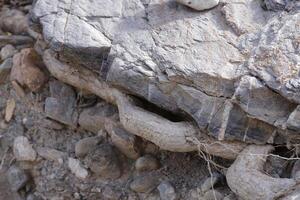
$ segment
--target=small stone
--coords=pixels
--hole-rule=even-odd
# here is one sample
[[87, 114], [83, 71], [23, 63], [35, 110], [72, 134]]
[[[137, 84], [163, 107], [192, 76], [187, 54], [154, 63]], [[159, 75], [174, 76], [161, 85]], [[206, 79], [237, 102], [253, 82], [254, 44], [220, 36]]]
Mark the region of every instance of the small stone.
[[149, 192], [156, 188], [158, 184], [158, 177], [155, 175], [151, 173], [147, 173], [149, 174], [140, 175], [134, 178], [130, 185], [130, 189], [136, 192], [143, 193]]
[[138, 145], [137, 137], [136, 136], [129, 133], [125, 130], [123, 129], [121, 125], [108, 120], [107, 119], [107, 124], [106, 122], [105, 127], [107, 131], [110, 135], [112, 143], [117, 147], [120, 152], [121, 152], [129, 158], [133, 159], [137, 159], [140, 155], [140, 149]]
[[100, 144], [95, 150], [90, 153], [85, 157], [85, 161], [90, 169], [94, 173], [98, 176], [108, 179], [116, 179], [120, 177], [121, 175], [121, 169], [120, 165], [119, 160], [112, 146], [108, 144]]
[[11, 82], [13, 87], [16, 92], [17, 96], [20, 98], [25, 97], [25, 95], [26, 95], [24, 90], [17, 81], [13, 81]]
[[219, 0], [178, 0], [176, 1], [187, 6], [196, 10], [200, 11], [209, 9], [214, 7], [218, 5], [219, 4]]
[[69, 86], [61, 82], [57, 81], [52, 81], [48, 84], [50, 85], [50, 89], [51, 97], [48, 97], [45, 102], [45, 112], [48, 117], [55, 120], [72, 127], [76, 127], [77, 125], [77, 120], [78, 114], [76, 108], [76, 94], [72, 87]]
[[10, 32], [16, 35], [24, 33], [28, 32], [27, 31], [28, 25], [27, 18], [24, 13], [16, 9], [7, 9], [3, 11], [0, 16], [0, 28], [6, 32]]
[[3, 130], [8, 128], [8, 124], [3, 120], [1, 120], [0, 123], [0, 129], [4, 129]]
[[87, 155], [90, 152], [95, 149], [98, 144], [102, 141], [102, 137], [96, 136], [95, 137], [91, 137], [85, 138], [77, 142], [75, 146], [75, 153], [77, 157], [83, 157]]
[[42, 125], [44, 127], [50, 129], [56, 130], [60, 130], [64, 129], [64, 125], [60, 123], [50, 119], [44, 119]]
[[141, 157], [136, 160], [135, 167], [137, 171], [150, 171], [158, 169], [160, 167], [160, 163], [159, 162], [156, 158], [151, 155], [146, 155]]
[[32, 38], [28, 36], [16, 35], [0, 35], [0, 48], [8, 44], [11, 44], [15, 46], [22, 45], [28, 45], [33, 43], [33, 39]]
[[9, 99], [7, 102], [6, 106], [5, 115], [5, 121], [8, 122], [12, 119], [16, 105], [15, 100], [13, 99]]
[[28, 87], [31, 91], [36, 92], [40, 90], [46, 82], [47, 78], [43, 71], [39, 68], [42, 66], [42, 61], [41, 59], [35, 51], [31, 48], [26, 48], [28, 49], [22, 49], [20, 53], [15, 54], [13, 58], [13, 66], [11, 71], [11, 75], [10, 77], [11, 81], [17, 81], [20, 85]]
[[2, 84], [6, 82], [7, 78], [8, 77], [10, 72], [13, 65], [13, 62], [11, 58], [9, 58], [5, 60], [0, 66], [0, 84]]
[[209, 177], [206, 179], [205, 180], [202, 184], [201, 187], [201, 191], [204, 193], [211, 189], [216, 184], [219, 179], [220, 178], [216, 176], [212, 176], [210, 177]]
[[82, 179], [86, 179], [88, 176], [88, 171], [83, 167], [82, 166], [79, 160], [71, 158], [69, 158], [68, 161], [68, 166], [73, 174], [75, 174], [76, 177]]
[[219, 191], [215, 190], [210, 190], [206, 192], [203, 197], [203, 200], [222, 200], [224, 196]]
[[176, 200], [177, 198], [177, 196], [174, 188], [169, 182], [165, 181], [161, 182], [160, 184], [157, 188], [159, 191], [160, 195], [160, 199], [163, 200]]
[[17, 51], [15, 47], [10, 44], [9, 44], [5, 46], [1, 49], [0, 55], [2, 60], [6, 60], [7, 58], [11, 58], [13, 55], [17, 53]]
[[14, 165], [10, 167], [7, 173], [8, 178], [8, 182], [9, 182], [13, 191], [17, 191], [23, 188], [28, 181], [29, 181], [29, 177], [27, 173], [22, 169]]
[[300, 180], [300, 160], [297, 160], [294, 164], [292, 169], [291, 176], [293, 178], [296, 180]]
[[62, 164], [63, 162], [63, 158], [64, 158], [66, 154], [64, 152], [58, 151], [58, 150], [45, 147], [40, 147], [36, 149], [38, 150], [37, 151], [38, 155], [48, 160], [56, 162]]
[[36, 152], [32, 147], [32, 146], [29, 142], [27, 138], [23, 136], [19, 136], [15, 138], [13, 147], [13, 151], [15, 156], [18, 161], [34, 161], [36, 158]]
[[104, 199], [109, 200], [119, 200], [121, 196], [121, 192], [119, 191], [117, 191], [113, 189], [110, 187], [105, 187], [102, 193], [102, 194], [104, 198]]
[[227, 194], [229, 195], [225, 196], [223, 200], [238, 200], [235, 194], [234, 193], [230, 193], [232, 194]]

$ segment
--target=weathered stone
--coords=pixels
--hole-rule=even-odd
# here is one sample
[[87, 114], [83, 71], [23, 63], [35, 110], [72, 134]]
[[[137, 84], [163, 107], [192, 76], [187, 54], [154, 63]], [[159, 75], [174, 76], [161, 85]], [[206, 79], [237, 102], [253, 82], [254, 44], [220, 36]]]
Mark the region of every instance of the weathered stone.
[[138, 145], [138, 139], [136, 136], [129, 133], [125, 130], [123, 128], [120, 124], [116, 123], [111, 121], [112, 122], [107, 121], [107, 124], [106, 122], [105, 127], [107, 131], [110, 135], [112, 143], [118, 148], [118, 150], [124, 154], [129, 158], [133, 159], [137, 159], [140, 155], [140, 151], [141, 151]]
[[68, 161], [68, 166], [72, 173], [75, 174], [76, 177], [82, 179], [86, 179], [88, 176], [89, 175], [87, 170], [82, 166], [79, 160], [73, 158], [69, 158]]
[[96, 147], [103, 139], [102, 137], [96, 136], [95, 137], [91, 137], [85, 138], [79, 141], [75, 144], [75, 153], [77, 157], [82, 157], [86, 156], [89, 152], [93, 151]]
[[1, 48], [8, 44], [15, 45], [13, 46], [20, 45], [24, 45], [33, 44], [33, 40], [32, 38], [28, 36], [16, 35], [0, 35], [0, 48]]
[[291, 176], [293, 178], [296, 180], [300, 180], [300, 160], [297, 160], [294, 164], [292, 169]]
[[112, 146], [108, 144], [101, 144], [93, 151], [86, 156], [85, 161], [92, 172], [99, 176], [103, 178], [110, 179], [115, 179], [121, 176], [121, 169], [120, 165], [119, 160]]
[[8, 58], [11, 58], [15, 53], [16, 55], [17, 51], [14, 46], [13, 46], [9, 44], [3, 47], [2, 48], [0, 54], [2, 60], [4, 60]]
[[14, 9], [5, 9], [5, 10], [1, 12], [0, 19], [0, 28], [5, 31], [10, 32], [14, 34], [19, 34], [26, 33], [27, 31], [28, 24], [27, 22], [27, 18], [24, 14], [24, 13], [18, 10]]
[[43, 86], [47, 80], [47, 78], [43, 71], [40, 69], [43, 65], [42, 66], [42, 61], [41, 59], [33, 49], [29, 48], [25, 49], [24, 49], [19, 53], [14, 55], [13, 60], [13, 66], [11, 71], [11, 75], [10, 77], [11, 81], [16, 81], [23, 86], [27, 87], [32, 91], [36, 92], [40, 90]]
[[175, 200], [177, 199], [177, 195], [175, 190], [173, 186], [167, 181], [164, 181], [160, 183], [157, 188], [159, 191], [160, 195], [160, 199], [163, 200]]
[[150, 155], [146, 155], [144, 156], [143, 156], [137, 159], [135, 163], [135, 169], [138, 171], [150, 171], [158, 169], [160, 166], [160, 164], [158, 160], [154, 157]]
[[0, 84], [6, 83], [4, 82], [6, 81], [8, 76], [9, 76], [13, 63], [11, 58], [6, 59], [3, 63], [2, 61], [2, 64], [0, 66]]
[[297, 107], [290, 115], [288, 119], [286, 124], [287, 128], [295, 131], [299, 131], [300, 129], [300, 106], [297, 106]]
[[78, 122], [80, 127], [89, 131], [96, 133], [101, 129], [105, 129], [105, 121], [109, 118], [113, 117], [117, 112], [117, 108], [111, 105], [104, 102], [100, 102], [96, 106], [84, 109], [81, 113], [80, 113]]
[[219, 179], [219, 177], [217, 176], [210, 176], [212, 177], [207, 177], [209, 178], [205, 179], [201, 186], [201, 191], [204, 193], [208, 191], [209, 190], [214, 187], [214, 186], [217, 182]]
[[177, 2], [181, 3], [187, 6], [200, 11], [209, 9], [214, 7], [218, 5], [219, 4], [219, 0], [177, 0]]
[[46, 115], [50, 118], [58, 121], [62, 123], [70, 126], [75, 127], [77, 126], [77, 120], [78, 114], [76, 110], [76, 95], [74, 90], [69, 86], [61, 82], [57, 81], [51, 81], [49, 85], [50, 85], [50, 89], [51, 97], [48, 97], [45, 102], [45, 111]]
[[13, 151], [15, 156], [18, 161], [34, 161], [36, 158], [36, 151], [35, 151], [27, 138], [23, 136], [19, 136], [15, 138], [13, 147]]
[[143, 193], [152, 191], [155, 187], [156, 188], [159, 183], [158, 181], [158, 177], [155, 174], [149, 173], [141, 175], [140, 175], [134, 178], [134, 179], [130, 184], [130, 189], [136, 192]]
[[27, 173], [22, 169], [14, 165], [10, 167], [7, 173], [8, 181], [10, 183], [12, 190], [16, 192], [17, 191], [23, 188], [28, 181], [29, 181], [29, 177]]
[[206, 192], [203, 197], [203, 200], [222, 200], [224, 196], [223, 196], [222, 192], [221, 194], [218, 190], [210, 190]]
[[59, 151], [55, 149], [44, 147], [40, 147], [36, 149], [38, 150], [37, 151], [38, 155], [48, 160], [56, 162], [62, 164], [65, 156], [67, 155], [63, 152]]

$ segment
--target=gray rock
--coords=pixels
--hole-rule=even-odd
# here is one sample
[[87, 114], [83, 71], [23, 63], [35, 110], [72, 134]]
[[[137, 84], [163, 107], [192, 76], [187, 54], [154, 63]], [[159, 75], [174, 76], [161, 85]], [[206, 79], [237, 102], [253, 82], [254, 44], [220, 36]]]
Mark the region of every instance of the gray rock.
[[119, 123], [116, 123], [112, 121], [107, 121], [105, 125], [105, 127], [111, 138], [111, 140], [115, 147], [117, 147], [120, 152], [121, 152], [129, 158], [133, 159], [137, 159], [140, 155], [141, 154], [141, 150], [139, 145], [137, 136], [127, 132]]
[[160, 195], [160, 199], [163, 200], [175, 200], [177, 199], [177, 195], [175, 190], [173, 186], [167, 181], [164, 181], [160, 183], [157, 188], [159, 191]]
[[17, 35], [19, 34], [23, 34], [27, 32], [28, 23], [27, 22], [27, 18], [24, 13], [19, 10], [15, 9], [3, 9], [0, 16], [0, 27], [3, 31], [10, 32]]
[[12, 59], [13, 58], [9, 58], [7, 59], [1, 63], [0, 68], [0, 84], [6, 83], [4, 82], [7, 80], [7, 76], [8, 77], [11, 70], [13, 64]]
[[75, 144], [75, 155], [78, 157], [82, 157], [86, 156], [89, 152], [93, 151], [96, 147], [103, 139], [102, 137], [96, 136], [95, 137], [91, 137], [85, 138], [79, 141]]
[[4, 60], [8, 58], [11, 58], [16, 52], [17, 54], [17, 51], [14, 46], [13, 46], [9, 44], [3, 47], [2, 48], [0, 54], [2, 60]]
[[288, 119], [286, 124], [287, 128], [291, 130], [298, 131], [300, 130], [300, 106], [297, 106], [293, 112], [292, 111]]
[[92, 172], [97, 176], [108, 179], [116, 179], [120, 177], [121, 175], [121, 169], [120, 162], [112, 146], [108, 144], [100, 144], [95, 150], [88, 154], [85, 158], [85, 162]]
[[156, 188], [158, 184], [159, 184], [157, 175], [150, 173], [146, 173], [148, 174], [143, 174], [136, 177], [133, 180], [130, 184], [130, 189], [136, 192], [142, 193], [146, 193], [150, 192]]
[[23, 136], [19, 136], [15, 138], [13, 146], [13, 151], [15, 156], [18, 161], [34, 161], [36, 158], [36, 151], [35, 151], [27, 138]]
[[143, 156], [137, 159], [135, 163], [135, 168], [136, 170], [141, 172], [142, 171], [150, 171], [158, 169], [160, 167], [160, 163], [159, 162], [156, 158], [151, 155], [146, 155], [144, 156]]
[[15, 46], [20, 45], [26, 45], [33, 44], [33, 40], [32, 38], [28, 36], [16, 35], [0, 35], [0, 48], [4, 47], [6, 45], [10, 44]]
[[59, 151], [55, 149], [44, 147], [40, 147], [36, 149], [38, 150], [37, 151], [38, 155], [48, 160], [56, 162], [62, 164], [65, 156], [66, 156], [66, 153]]
[[10, 167], [7, 173], [8, 181], [10, 183], [11, 187], [12, 190], [16, 192], [17, 191], [23, 188], [30, 179], [27, 173], [22, 169], [14, 165]]
[[212, 176], [207, 178], [206, 178], [202, 184], [201, 185], [201, 191], [204, 193], [211, 189], [212, 189], [219, 179], [219, 177], [217, 176]]
[[209, 9], [214, 7], [218, 5], [219, 4], [219, 0], [177, 0], [177, 2], [181, 3], [187, 6], [197, 10], [200, 11]]
[[290, 8], [295, 5], [293, 4], [298, 1], [296, 0], [264, 0], [264, 5], [266, 9], [274, 11], [280, 11], [292, 9]]
[[48, 97], [45, 102], [45, 111], [46, 115], [50, 118], [58, 121], [62, 123], [70, 126], [75, 127], [77, 126], [77, 122], [78, 114], [76, 110], [76, 95], [73, 89], [69, 86], [61, 82], [57, 81], [51, 81], [50, 84], [50, 89], [51, 97]]
[[210, 190], [206, 192], [203, 197], [203, 200], [222, 200], [224, 196], [223, 196], [222, 192], [221, 194], [218, 190]]
[[300, 160], [297, 160], [294, 164], [292, 169], [291, 176], [293, 178], [296, 180], [300, 180]]
[[86, 179], [88, 176], [89, 175], [87, 170], [83, 167], [79, 160], [73, 158], [69, 158], [68, 161], [68, 166], [71, 171], [77, 178], [82, 179]]
[[105, 128], [105, 121], [110, 118], [114, 116], [117, 112], [117, 108], [111, 105], [104, 102], [100, 102], [102, 103], [99, 103], [95, 106], [88, 108], [85, 109], [80, 113], [78, 122], [80, 127], [94, 133], [98, 133], [99, 130]]

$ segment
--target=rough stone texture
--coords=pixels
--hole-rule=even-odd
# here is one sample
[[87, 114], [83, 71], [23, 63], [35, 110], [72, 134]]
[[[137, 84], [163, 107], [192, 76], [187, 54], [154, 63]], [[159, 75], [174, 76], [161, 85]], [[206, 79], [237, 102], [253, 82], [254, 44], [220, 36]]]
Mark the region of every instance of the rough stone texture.
[[19, 53], [14, 55], [13, 60], [13, 65], [10, 77], [11, 81], [16, 81], [23, 86], [27, 87], [32, 91], [36, 92], [40, 90], [43, 86], [47, 80], [47, 76], [45, 74], [40, 68], [42, 68], [42, 63], [41, 59], [38, 55], [33, 49], [29, 48], [28, 49], [24, 49]]
[[150, 155], [145, 155], [141, 157], [136, 160], [135, 165], [135, 169], [138, 171], [150, 171], [158, 169], [160, 167], [160, 163], [159, 162], [154, 156]]
[[5, 46], [1, 49], [0, 56], [2, 60], [4, 60], [13, 56], [17, 51], [14, 46], [13, 46], [9, 44]]
[[25, 184], [29, 181], [29, 177], [27, 173], [22, 169], [14, 165], [10, 167], [7, 173], [8, 178], [8, 182], [10, 183], [12, 190], [16, 192], [25, 186]]
[[18, 161], [34, 161], [36, 158], [36, 151], [35, 151], [27, 138], [23, 136], [19, 136], [15, 138], [13, 146], [13, 151], [15, 156]]
[[13, 62], [11, 58], [9, 58], [7, 59], [1, 63], [0, 68], [0, 84], [6, 83], [4, 82], [7, 80], [7, 76], [8, 77], [10, 72], [13, 65]]
[[177, 2], [181, 3], [196, 10], [200, 11], [209, 9], [214, 7], [218, 5], [219, 4], [219, 0], [177, 0]]
[[103, 139], [102, 137], [96, 136], [95, 137], [91, 137], [85, 138], [77, 142], [75, 146], [75, 155], [78, 157], [82, 157], [86, 156], [89, 152], [93, 151], [97, 146]]
[[0, 19], [0, 28], [4, 31], [10, 32], [14, 34], [20, 34], [25, 33], [27, 32], [28, 22], [27, 24], [27, 19], [24, 14], [24, 13], [18, 10], [12, 9], [6, 9], [6, 10], [1, 12]]
[[43, 157], [45, 159], [56, 162], [62, 164], [65, 156], [67, 155], [63, 152], [59, 151], [58, 150], [45, 147], [39, 147], [38, 149], [37, 147], [37, 152], [39, 156]]
[[[96, 2], [90, 1], [82, 4], [80, 0], [66, 1], [60, 1], [38, 0], [34, 6], [33, 18], [42, 24], [44, 37], [50, 44], [51, 48], [60, 53], [62, 59], [77, 63], [78, 59], [84, 62], [84, 66], [91, 68], [100, 72], [101, 78], [114, 86], [120, 87], [128, 92], [141, 97], [163, 108], [176, 113], [185, 113], [194, 119], [201, 130], [220, 140], [236, 140], [257, 144], [286, 142], [281, 137], [287, 126], [286, 121], [297, 105], [297, 93], [296, 89], [299, 58], [297, 47], [299, 13], [294, 10], [289, 13], [283, 13], [281, 17], [275, 16], [271, 19], [272, 13], [266, 12], [258, 1], [251, 0], [247, 1], [237, 0], [226, 1], [208, 12], [195, 12], [170, 0], [156, 1], [114, 1], [114, 6], [109, 8], [111, 1]], [[86, 54], [102, 61], [101, 66], [87, 62], [77, 53]], [[82, 32], [74, 29], [91, 30], [86, 35]], [[88, 49], [82, 50], [82, 41]], [[90, 50], [99, 52], [99, 55], [91, 53]], [[282, 56], [271, 56], [279, 53]], [[288, 63], [281, 67], [280, 63]], [[102, 44], [107, 39], [109, 43]], [[269, 61], [274, 64], [268, 66]], [[285, 137], [291, 133], [287, 132]]]
[[88, 176], [88, 172], [81, 164], [79, 160], [73, 158], [69, 158], [68, 161], [68, 166], [73, 174], [75, 174], [75, 176], [81, 179], [86, 179]]
[[163, 200], [175, 200], [177, 199], [177, 195], [174, 187], [167, 181], [164, 181], [160, 183], [157, 188], [159, 191], [160, 195], [160, 199]]
[[75, 127], [77, 126], [77, 122], [78, 114], [76, 108], [76, 94], [73, 89], [69, 86], [58, 81], [52, 81], [48, 84], [50, 85], [50, 89], [51, 97], [48, 97], [45, 102], [45, 112], [47, 116], [51, 118], [64, 124], [71, 125], [69, 126]]
[[157, 175], [150, 173], [146, 173], [148, 174], [143, 174], [139, 175], [133, 179], [133, 180], [130, 184], [130, 189], [136, 192], [143, 193], [152, 191], [153, 189], [157, 187], [158, 183], [159, 184]]

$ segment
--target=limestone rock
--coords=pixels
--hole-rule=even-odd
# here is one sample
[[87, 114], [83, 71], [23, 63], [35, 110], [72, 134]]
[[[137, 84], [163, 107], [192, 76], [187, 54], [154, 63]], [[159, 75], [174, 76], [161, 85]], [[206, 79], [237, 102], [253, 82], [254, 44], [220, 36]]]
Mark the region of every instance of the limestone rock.
[[79, 160], [73, 158], [69, 158], [68, 161], [68, 166], [73, 174], [75, 174], [75, 176], [81, 179], [86, 179], [88, 176], [88, 172], [81, 164]]
[[18, 161], [34, 161], [36, 158], [36, 151], [35, 151], [27, 138], [23, 136], [19, 136], [15, 138], [13, 146], [13, 151], [15, 156]]
[[25, 49], [24, 49], [19, 53], [14, 55], [13, 60], [13, 66], [11, 71], [11, 75], [10, 77], [11, 81], [16, 81], [23, 86], [27, 87], [32, 91], [36, 92], [40, 90], [43, 86], [47, 80], [47, 76], [44, 73], [40, 68], [42, 67], [42, 63], [41, 59], [33, 49], [29, 48]]
[[200, 11], [209, 9], [214, 7], [218, 5], [219, 4], [219, 0], [177, 0], [177, 2], [181, 3], [196, 10]]
[[52, 81], [48, 84], [50, 85], [50, 89], [51, 97], [48, 97], [45, 102], [45, 112], [47, 116], [53, 119], [62, 123], [70, 126], [75, 127], [77, 126], [77, 120], [78, 114], [76, 110], [76, 95], [74, 90], [69, 86], [61, 82], [57, 81]]
[[141, 157], [136, 160], [135, 165], [135, 169], [138, 171], [150, 171], [158, 169], [160, 166], [160, 164], [158, 160], [154, 157], [150, 155], [145, 155]]
[[86, 156], [89, 152], [93, 151], [96, 147], [102, 140], [102, 137], [96, 136], [95, 137], [91, 137], [85, 138], [79, 141], [75, 144], [75, 153], [77, 157], [82, 157]]

